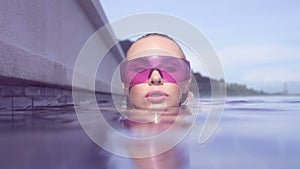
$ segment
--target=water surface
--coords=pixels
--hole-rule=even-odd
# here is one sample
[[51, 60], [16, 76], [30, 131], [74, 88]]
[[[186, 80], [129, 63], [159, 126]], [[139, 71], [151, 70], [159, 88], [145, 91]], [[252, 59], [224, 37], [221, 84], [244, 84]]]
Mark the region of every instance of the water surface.
[[[266, 97], [233, 97], [227, 99], [223, 116], [218, 128], [210, 139], [202, 145], [197, 142], [200, 132], [207, 114], [206, 107], [209, 103], [204, 100], [198, 101], [205, 108], [199, 113], [196, 122], [191, 131], [180, 144], [163, 154], [151, 158], [133, 159], [117, 156], [104, 150], [91, 140], [80, 125], [72, 105], [41, 107], [30, 109], [19, 109], [12, 114], [10, 109], [0, 109], [0, 168], [13, 169], [17, 168], [32, 169], [48, 168], [63, 169], [67, 168], [78, 169], [86, 168], [90, 169], [131, 168], [159, 168], [224, 169], [268, 169], [298, 169], [300, 165], [299, 159], [300, 155], [299, 137], [300, 125], [300, 98], [295, 96], [268, 96]], [[157, 134], [169, 128], [175, 115], [162, 116], [162, 122], [156, 124], [137, 125], [122, 119], [119, 113], [108, 109], [102, 112], [109, 123], [117, 129], [136, 133], [140, 132], [153, 134]], [[122, 147], [130, 153], [134, 153], [140, 149], [137, 145], [129, 145]], [[190, 124], [189, 122], [177, 129], [180, 130]], [[109, 140], [109, 133], [102, 136]], [[183, 118], [188, 118], [189, 114], [185, 114]], [[152, 144], [145, 147], [151, 149]]]

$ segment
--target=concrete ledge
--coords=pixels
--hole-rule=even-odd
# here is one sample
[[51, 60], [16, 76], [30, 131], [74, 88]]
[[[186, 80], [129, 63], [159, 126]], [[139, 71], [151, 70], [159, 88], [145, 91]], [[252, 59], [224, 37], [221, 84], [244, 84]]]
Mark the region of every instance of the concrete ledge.
[[63, 65], [45, 58], [41, 56], [27, 51], [10, 44], [0, 41], [0, 54], [1, 58], [0, 67], [0, 76], [12, 77], [27, 80], [37, 81], [47, 83], [62, 85], [71, 85], [71, 79], [67, 79], [67, 71], [72, 72], [72, 70], [67, 68]]

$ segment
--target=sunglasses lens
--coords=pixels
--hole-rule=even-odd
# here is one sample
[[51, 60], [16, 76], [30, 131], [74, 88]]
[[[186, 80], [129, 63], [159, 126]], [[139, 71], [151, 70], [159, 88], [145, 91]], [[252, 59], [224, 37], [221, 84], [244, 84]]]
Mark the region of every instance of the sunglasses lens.
[[189, 79], [190, 77], [190, 66], [189, 62], [183, 59], [178, 58], [170, 56], [146, 56], [148, 57], [143, 57], [123, 62], [121, 65], [120, 74], [121, 72], [121, 79], [123, 83], [130, 84], [139, 84], [147, 82], [151, 75], [153, 71], [154, 70], [158, 70], [164, 81], [165, 82], [176, 83], [184, 81]]

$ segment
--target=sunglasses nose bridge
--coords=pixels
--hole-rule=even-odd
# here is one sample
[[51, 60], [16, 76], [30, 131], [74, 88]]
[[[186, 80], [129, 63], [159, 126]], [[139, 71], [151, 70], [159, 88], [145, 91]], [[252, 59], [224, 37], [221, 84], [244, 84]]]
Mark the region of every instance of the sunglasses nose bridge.
[[149, 72], [148, 79], [150, 79], [152, 75], [155, 70], [159, 73], [160, 77], [163, 78], [163, 76], [160, 69], [156, 68], [151, 68]]

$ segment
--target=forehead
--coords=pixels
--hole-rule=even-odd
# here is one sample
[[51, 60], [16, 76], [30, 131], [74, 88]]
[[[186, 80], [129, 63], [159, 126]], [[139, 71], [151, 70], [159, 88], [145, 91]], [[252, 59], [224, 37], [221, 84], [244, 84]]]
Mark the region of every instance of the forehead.
[[126, 56], [126, 60], [130, 60], [143, 57], [145, 56], [158, 55], [169, 56], [173, 56], [179, 58], [185, 58], [184, 54], [180, 47], [179, 48], [178, 44], [173, 41], [172, 40], [165, 37], [155, 36], [151, 36], [139, 40], [132, 44], [132, 45], [129, 49]]

